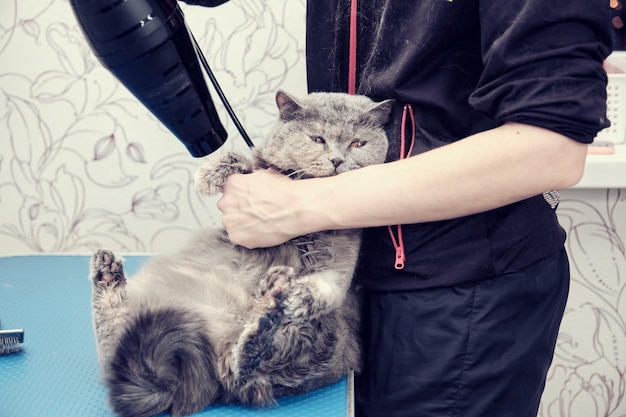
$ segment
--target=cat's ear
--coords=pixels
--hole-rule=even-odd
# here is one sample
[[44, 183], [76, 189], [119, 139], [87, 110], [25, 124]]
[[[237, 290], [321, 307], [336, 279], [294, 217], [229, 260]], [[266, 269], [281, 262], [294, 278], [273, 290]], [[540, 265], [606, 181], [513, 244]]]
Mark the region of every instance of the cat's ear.
[[283, 91], [279, 90], [276, 94], [276, 102], [279, 112], [279, 116], [281, 120], [291, 120], [295, 118], [297, 113], [302, 110], [302, 106], [292, 97]]
[[383, 126], [387, 124], [390, 118], [391, 114], [396, 102], [392, 99], [388, 99], [381, 102], [377, 103], [369, 110], [367, 114], [369, 119], [374, 121], [378, 125]]

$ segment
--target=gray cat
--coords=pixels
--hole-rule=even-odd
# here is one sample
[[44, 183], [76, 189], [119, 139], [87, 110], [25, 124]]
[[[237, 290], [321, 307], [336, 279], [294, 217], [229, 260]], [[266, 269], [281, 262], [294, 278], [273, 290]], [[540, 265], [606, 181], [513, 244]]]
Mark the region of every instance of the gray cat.
[[[358, 230], [328, 231], [303, 236], [274, 247], [251, 250], [232, 244], [223, 229], [208, 229], [201, 232], [180, 252], [151, 259], [132, 279], [127, 280], [123, 271], [123, 259], [106, 250], [96, 251], [91, 262], [93, 318], [100, 359], [113, 410], [120, 415], [137, 417], [168, 413], [175, 417], [191, 414], [217, 402], [264, 406], [272, 404], [277, 397], [306, 392], [336, 381], [351, 371], [359, 369], [360, 351], [358, 340], [359, 319], [357, 293], [351, 282], [359, 250], [360, 234]], [[367, 165], [384, 162], [388, 145], [384, 130], [394, 103], [391, 99], [377, 104], [365, 97], [334, 93], [315, 93], [299, 100], [279, 91], [276, 96], [280, 118], [263, 146], [253, 149], [253, 162], [236, 152], [214, 157], [196, 173], [196, 187], [203, 195], [219, 192], [227, 177], [234, 172], [249, 173], [256, 168], [272, 167], [295, 178], [331, 176]]]

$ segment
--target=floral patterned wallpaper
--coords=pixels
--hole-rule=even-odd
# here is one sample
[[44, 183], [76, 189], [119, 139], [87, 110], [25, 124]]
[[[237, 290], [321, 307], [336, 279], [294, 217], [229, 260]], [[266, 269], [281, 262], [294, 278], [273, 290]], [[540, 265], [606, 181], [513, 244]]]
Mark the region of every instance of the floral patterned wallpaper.
[[[67, 0], [1, 0], [0, 5], [0, 256], [29, 253], [89, 253], [98, 246], [127, 253], [152, 253], [170, 250], [201, 226], [220, 223], [213, 199], [196, 197], [191, 185], [193, 173], [202, 160], [191, 158], [182, 145], [98, 63], [89, 50], [77, 26]], [[564, 191], [558, 213], [569, 234], [568, 243], [572, 267], [572, 290], [539, 414], [543, 417], [626, 417], [626, 190], [572, 190]], [[303, 25], [305, 0], [236, 0], [213, 9], [182, 5], [185, 16], [231, 104], [254, 142], [261, 140], [275, 116], [273, 96], [278, 87], [299, 95], [305, 92]], [[223, 150], [245, 146], [224, 111], [220, 115], [231, 136]]]
[[626, 190], [614, 189], [575, 189], [562, 192], [562, 199], [558, 211], [561, 222], [568, 232], [567, 242], [572, 270], [571, 289], [557, 344], [555, 356], [550, 372], [539, 415], [543, 417], [621, 417], [626, 416], [626, 244]]
[[[0, 12], [0, 253], [57, 252], [89, 252], [96, 247], [108, 247], [127, 252], [155, 252], [172, 249], [172, 242], [182, 242], [191, 230], [218, 221], [211, 199], [197, 197], [191, 187], [192, 173], [202, 162], [191, 157], [183, 146], [95, 59], [79, 30], [68, 0], [1, 0]], [[275, 117], [273, 96], [279, 87], [296, 94], [306, 92], [302, 43], [303, 1], [272, 0], [271, 9], [265, 1], [241, 0], [213, 9], [182, 5], [186, 19], [238, 117], [254, 141], [260, 140]], [[212, 95], [231, 138], [222, 148], [245, 146], [216, 97]]]

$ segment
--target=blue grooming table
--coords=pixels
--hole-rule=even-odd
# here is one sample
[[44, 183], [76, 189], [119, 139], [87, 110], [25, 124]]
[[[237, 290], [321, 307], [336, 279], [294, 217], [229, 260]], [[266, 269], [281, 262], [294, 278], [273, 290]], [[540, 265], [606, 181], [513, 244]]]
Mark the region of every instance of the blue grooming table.
[[[0, 318], [3, 329], [24, 328], [25, 334], [21, 352], [0, 355], [0, 417], [115, 417], [108, 407], [106, 390], [101, 381], [94, 336], [91, 321], [90, 301], [91, 285], [88, 278], [90, 256], [60, 256], [36, 255], [0, 258]], [[352, 415], [350, 379], [345, 378], [337, 383], [304, 395], [281, 398], [278, 406], [265, 409], [254, 409], [237, 406], [213, 406], [193, 416], [229, 417], [234, 416], [295, 417], [302, 416], [343, 417]], [[125, 269], [131, 276], [148, 257], [142, 256], [126, 256]]]

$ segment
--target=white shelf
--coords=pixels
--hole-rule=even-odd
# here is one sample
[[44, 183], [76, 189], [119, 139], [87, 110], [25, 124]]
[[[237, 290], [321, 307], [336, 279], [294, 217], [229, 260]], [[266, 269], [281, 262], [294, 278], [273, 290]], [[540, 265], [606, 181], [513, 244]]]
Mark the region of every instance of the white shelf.
[[574, 188], [626, 188], [626, 144], [615, 145], [615, 153], [606, 155], [598, 154], [591, 154], [587, 156], [585, 171], [582, 179]]

